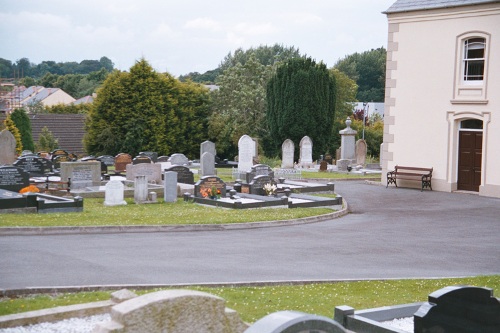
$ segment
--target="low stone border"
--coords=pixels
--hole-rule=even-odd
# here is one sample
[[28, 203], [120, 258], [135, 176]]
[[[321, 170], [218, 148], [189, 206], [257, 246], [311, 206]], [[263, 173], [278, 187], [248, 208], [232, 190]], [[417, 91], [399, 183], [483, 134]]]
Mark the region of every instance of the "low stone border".
[[86, 226], [64, 227], [4, 227], [0, 228], [0, 236], [23, 235], [49, 235], [72, 234], [131, 233], [175, 232], [208, 231], [238, 230], [259, 228], [287, 226], [315, 223], [341, 217], [349, 213], [348, 204], [344, 197], [342, 207], [340, 210], [330, 213], [316, 216], [286, 220], [240, 223], [212, 225], [213, 224], [189, 225], [171, 225], [149, 226]]

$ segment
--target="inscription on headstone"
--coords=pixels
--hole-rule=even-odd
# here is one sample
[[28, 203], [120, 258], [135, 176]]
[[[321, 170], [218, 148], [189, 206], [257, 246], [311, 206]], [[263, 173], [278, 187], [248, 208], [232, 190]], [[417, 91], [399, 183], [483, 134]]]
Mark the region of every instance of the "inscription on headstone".
[[94, 162], [65, 162], [61, 163], [61, 181], [67, 182], [70, 177], [71, 180], [71, 189], [85, 188], [91, 186], [99, 186], [101, 177], [101, 164], [98, 160]]
[[0, 168], [0, 188], [6, 190], [15, 192], [19, 192], [23, 188], [29, 186], [29, 174], [20, 168], [12, 166], [4, 166]]
[[27, 156], [19, 159], [15, 162], [14, 161], [14, 165], [21, 168], [25, 171], [28, 172], [31, 177], [43, 176], [48, 173], [52, 172], [53, 168], [52, 167], [52, 162], [43, 158], [35, 156]]

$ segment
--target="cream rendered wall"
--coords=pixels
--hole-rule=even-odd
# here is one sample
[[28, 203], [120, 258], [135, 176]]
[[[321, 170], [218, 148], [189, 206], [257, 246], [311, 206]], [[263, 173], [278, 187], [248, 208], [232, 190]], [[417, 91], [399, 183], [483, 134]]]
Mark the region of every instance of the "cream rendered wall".
[[[41, 102], [46, 106], [53, 106], [59, 104], [69, 104], [77, 100], [59, 88], [58, 90], [48, 96]], [[44, 88], [47, 89], [49, 88]]]
[[[433, 190], [456, 191], [458, 152], [458, 126], [461, 120], [467, 118], [476, 118], [484, 121], [483, 144], [482, 184], [479, 194], [500, 197], [500, 18], [500, 3], [488, 5], [461, 7], [453, 9], [432, 10], [388, 15], [389, 29], [386, 89], [384, 142], [382, 183], [386, 182], [386, 172], [393, 169], [395, 165], [433, 167]], [[482, 31], [491, 34], [490, 43], [487, 47], [488, 56], [487, 83], [487, 103], [453, 103], [457, 68], [461, 64], [456, 55], [461, 46], [457, 41], [457, 36], [470, 31]], [[421, 186], [414, 183], [415, 188]]]

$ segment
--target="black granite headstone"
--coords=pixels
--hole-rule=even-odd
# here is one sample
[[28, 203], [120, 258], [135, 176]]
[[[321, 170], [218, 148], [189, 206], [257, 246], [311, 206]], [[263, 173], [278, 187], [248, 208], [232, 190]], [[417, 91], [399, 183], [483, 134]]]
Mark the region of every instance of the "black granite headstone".
[[145, 152], [140, 152], [139, 155], [142, 156], [146, 156], [150, 158], [153, 163], [156, 163], [158, 158], [158, 153], [156, 152], [147, 151]]
[[270, 176], [273, 180], [274, 178], [274, 172], [270, 166], [263, 164], [258, 164], [251, 167], [251, 171], [246, 173], [246, 182], [249, 183], [253, 180], [254, 177], [261, 175]]
[[115, 157], [114, 157], [110, 155], [102, 155], [98, 157], [97, 156], [97, 160], [99, 160], [105, 163], [107, 167], [108, 166], [113, 166], [115, 162]]
[[189, 168], [184, 166], [180, 166], [176, 165], [166, 169], [163, 171], [173, 171], [177, 173], [177, 182], [179, 183], [190, 184], [190, 185], [194, 184], [194, 176], [193, 172], [191, 172]]
[[28, 173], [30, 177], [36, 177], [43, 176], [48, 173], [52, 172], [53, 170], [52, 162], [46, 159], [35, 156], [26, 156], [20, 158], [12, 164], [15, 166], [21, 168]]
[[51, 158], [52, 162], [59, 156], [67, 156], [69, 155], [67, 151], [60, 149], [58, 149], [51, 152]]
[[346, 333], [347, 331], [338, 323], [330, 318], [294, 311], [280, 311], [268, 315], [257, 321], [246, 330], [245, 333]]
[[493, 290], [488, 288], [482, 288], [470, 286], [456, 286], [452, 287], [446, 287], [434, 292], [428, 296], [428, 303], [424, 303], [414, 315], [414, 333], [434, 332], [447, 333], [496, 333], [500, 332], [500, 301], [493, 296]]
[[71, 162], [74, 160], [68, 155], [59, 155], [52, 159], [53, 163], [53, 168], [59, 170], [62, 162]]
[[[221, 198], [226, 196], [226, 185], [219, 177], [213, 176], [207, 176], [201, 178], [195, 185], [194, 193], [195, 197], [206, 197], [208, 190], [212, 191], [214, 189], [221, 192], [220, 193]], [[211, 195], [215, 195], [212, 192]]]
[[170, 157], [168, 156], [162, 156], [158, 157], [156, 162], [168, 162]]
[[251, 194], [262, 195], [266, 195], [266, 193], [263, 187], [267, 184], [275, 184], [273, 180], [274, 179], [269, 176], [264, 175], [261, 175], [254, 177], [252, 181], [249, 184], [249, 193]]
[[132, 160], [132, 164], [137, 165], [135, 164], [140, 164], [144, 163], [147, 164], [151, 164], [152, 162], [151, 158], [150, 158], [147, 156], [143, 155], [139, 155]]
[[14, 166], [4, 166], [0, 168], [0, 189], [2, 189], [15, 192], [19, 192], [22, 188], [29, 186], [29, 174], [22, 169]]

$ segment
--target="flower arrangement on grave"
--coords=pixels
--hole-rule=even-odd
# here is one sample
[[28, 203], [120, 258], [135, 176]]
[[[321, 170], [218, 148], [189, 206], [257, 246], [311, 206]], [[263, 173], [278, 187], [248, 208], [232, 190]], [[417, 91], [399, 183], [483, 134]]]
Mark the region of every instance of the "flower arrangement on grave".
[[204, 199], [208, 197], [212, 199], [220, 198], [221, 192], [219, 188], [218, 190], [215, 186], [211, 188], [204, 188], [200, 189], [200, 193]]
[[266, 183], [263, 188], [268, 196], [273, 195], [276, 193], [277, 187], [276, 185], [270, 183]]
[[32, 184], [28, 186], [23, 188], [18, 192], [22, 194], [27, 193], [36, 193], [40, 192], [39, 188]]

